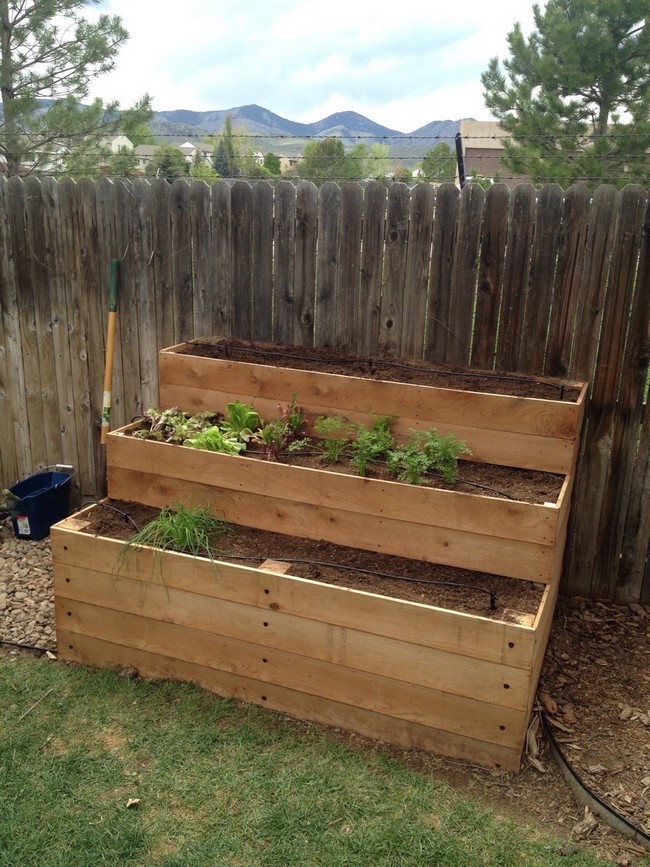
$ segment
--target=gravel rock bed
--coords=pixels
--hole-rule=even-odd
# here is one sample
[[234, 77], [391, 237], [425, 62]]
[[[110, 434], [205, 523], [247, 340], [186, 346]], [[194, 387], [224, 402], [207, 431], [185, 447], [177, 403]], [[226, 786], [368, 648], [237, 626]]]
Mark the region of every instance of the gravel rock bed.
[[0, 641], [53, 651], [56, 647], [50, 537], [37, 541], [16, 539], [10, 520], [5, 518], [0, 524]]

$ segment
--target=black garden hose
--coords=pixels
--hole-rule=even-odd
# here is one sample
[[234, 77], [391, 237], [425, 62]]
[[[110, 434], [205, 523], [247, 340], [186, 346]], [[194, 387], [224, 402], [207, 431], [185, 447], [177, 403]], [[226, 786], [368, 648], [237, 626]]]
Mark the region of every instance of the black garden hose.
[[627, 837], [637, 844], [650, 851], [650, 836], [643, 830], [602, 800], [582, 779], [572, 766], [561, 749], [551, 725], [547, 720], [545, 714], [541, 713], [542, 724], [549, 740], [552, 754], [559, 766], [563, 776], [577, 800], [619, 833]]

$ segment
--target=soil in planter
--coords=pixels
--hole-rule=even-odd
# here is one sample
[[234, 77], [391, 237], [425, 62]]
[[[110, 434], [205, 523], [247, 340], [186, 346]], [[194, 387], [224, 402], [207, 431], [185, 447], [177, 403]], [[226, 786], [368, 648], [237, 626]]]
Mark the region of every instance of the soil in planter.
[[[458, 475], [455, 483], [449, 484], [436, 474], [428, 474], [422, 477], [422, 485], [462, 493], [509, 499], [537, 504], [557, 502], [565, 476], [527, 469], [460, 460], [458, 466]], [[356, 475], [354, 468], [344, 460], [333, 463], [323, 455], [297, 452], [291, 453], [283, 452], [278, 461], [291, 465]], [[367, 477], [387, 481], [396, 481], [383, 464], [375, 462], [368, 468]], [[266, 459], [255, 447], [249, 445], [242, 455], [249, 458]]]
[[249, 343], [240, 340], [219, 338], [201, 338], [184, 344], [176, 349], [177, 353], [295, 369], [310, 370], [328, 373], [462, 390], [475, 391], [552, 400], [575, 401], [581, 392], [574, 385], [546, 380], [540, 381], [530, 376], [467, 369], [423, 361], [405, 361], [388, 358], [361, 357], [330, 349], [319, 349], [297, 346], [286, 346], [261, 342]]
[[[267, 558], [291, 563], [289, 574], [320, 582], [342, 586], [504, 621], [530, 624], [541, 602], [543, 586], [534, 583], [371, 552], [238, 526], [231, 526], [231, 531], [226, 537], [216, 541], [214, 547], [228, 561], [257, 568]], [[86, 515], [88, 523], [85, 532], [126, 541], [133, 535], [134, 529], [126, 514], [140, 529], [155, 518], [160, 510], [140, 504], [116, 500], [106, 500]], [[495, 608], [491, 608], [492, 597], [495, 601]]]

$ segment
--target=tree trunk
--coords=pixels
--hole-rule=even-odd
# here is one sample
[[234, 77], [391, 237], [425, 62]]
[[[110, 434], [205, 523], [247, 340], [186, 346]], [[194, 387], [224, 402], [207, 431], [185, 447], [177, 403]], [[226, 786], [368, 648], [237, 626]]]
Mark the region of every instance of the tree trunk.
[[11, 176], [20, 174], [21, 164], [21, 147], [18, 126], [16, 121], [15, 104], [14, 72], [12, 60], [11, 46], [12, 24], [10, 17], [8, 0], [0, 0], [0, 95], [2, 100], [4, 117], [3, 122], [4, 143], [3, 148], [7, 174]]

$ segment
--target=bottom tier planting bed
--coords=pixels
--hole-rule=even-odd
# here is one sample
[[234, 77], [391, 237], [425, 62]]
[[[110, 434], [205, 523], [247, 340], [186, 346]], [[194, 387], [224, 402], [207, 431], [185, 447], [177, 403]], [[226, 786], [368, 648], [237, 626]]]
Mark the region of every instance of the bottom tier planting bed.
[[92, 506], [54, 526], [51, 532], [55, 589], [58, 655], [63, 659], [105, 667], [134, 667], [142, 677], [191, 681], [220, 695], [258, 704], [303, 719], [340, 727], [401, 746], [418, 748], [511, 771], [518, 768], [554, 608], [557, 582], [539, 586], [536, 611], [516, 617], [479, 616], [292, 576], [288, 564], [269, 560], [255, 568], [138, 546], [125, 561], [123, 541], [93, 533], [93, 518], [100, 507]]

